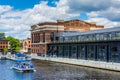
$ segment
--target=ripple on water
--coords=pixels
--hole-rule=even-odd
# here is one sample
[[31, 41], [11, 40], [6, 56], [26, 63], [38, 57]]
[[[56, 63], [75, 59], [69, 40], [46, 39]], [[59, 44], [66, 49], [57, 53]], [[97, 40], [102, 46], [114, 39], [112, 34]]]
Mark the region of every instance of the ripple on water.
[[23, 73], [17, 72], [14, 70], [9, 68], [14, 64], [16, 63], [14, 61], [6, 60], [1, 60], [0, 63], [0, 80], [120, 80], [120, 73], [118, 72], [109, 71], [97, 69], [90, 68], [77, 66], [70, 65], [57, 63], [45, 61], [35, 60], [32, 61], [35, 66], [36, 72], [30, 73]]

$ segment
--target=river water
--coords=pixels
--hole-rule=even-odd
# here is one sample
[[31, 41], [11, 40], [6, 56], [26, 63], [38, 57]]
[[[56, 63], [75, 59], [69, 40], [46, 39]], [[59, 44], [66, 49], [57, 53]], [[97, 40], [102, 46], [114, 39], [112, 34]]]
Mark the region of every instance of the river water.
[[58, 63], [51, 62], [47, 61], [35, 60], [32, 61], [35, 66], [36, 72], [24, 73], [18, 72], [10, 68], [14, 63], [15, 65], [15, 62], [10, 60], [0, 60], [0, 80], [120, 80], [120, 72], [109, 71], [105, 70], [96, 69], [85, 67], [70, 65]]

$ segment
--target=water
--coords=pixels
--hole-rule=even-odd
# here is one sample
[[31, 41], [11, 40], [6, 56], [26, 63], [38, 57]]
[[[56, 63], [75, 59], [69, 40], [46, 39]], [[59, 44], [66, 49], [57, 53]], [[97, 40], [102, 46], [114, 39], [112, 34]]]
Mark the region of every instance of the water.
[[18, 72], [10, 68], [15, 62], [14, 61], [6, 60], [1, 60], [0, 63], [0, 80], [120, 80], [120, 72], [116, 72], [104, 70], [90, 68], [77, 66], [64, 64], [57, 63], [45, 61], [35, 60], [33, 60], [33, 64], [35, 65], [36, 72], [24, 73]]

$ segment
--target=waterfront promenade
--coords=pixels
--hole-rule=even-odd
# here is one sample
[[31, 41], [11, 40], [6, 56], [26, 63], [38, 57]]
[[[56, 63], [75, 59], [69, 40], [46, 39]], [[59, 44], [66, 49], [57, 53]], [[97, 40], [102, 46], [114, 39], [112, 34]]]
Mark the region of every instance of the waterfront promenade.
[[[67, 58], [53, 57], [46, 57], [38, 56], [35, 54], [31, 54], [31, 58], [34, 59], [42, 60], [46, 61], [55, 62], [67, 64], [77, 65], [80, 66], [84, 66], [89, 67], [102, 69], [116, 71], [120, 71], [120, 66], [119, 68], [120, 64], [120, 63], [110, 62], [95, 61], [89, 60], [75, 59]], [[6, 58], [11, 60], [15, 60], [15, 58], [16, 57], [12, 56], [7, 55]]]
[[38, 56], [34, 54], [31, 54], [32, 59], [37, 59], [50, 61], [63, 63], [68, 64], [76, 65], [90, 67], [102, 69], [116, 71], [120, 71], [120, 63], [108, 62], [96, 61], [88, 60], [74, 59], [65, 58], [51, 57], [44, 57]]

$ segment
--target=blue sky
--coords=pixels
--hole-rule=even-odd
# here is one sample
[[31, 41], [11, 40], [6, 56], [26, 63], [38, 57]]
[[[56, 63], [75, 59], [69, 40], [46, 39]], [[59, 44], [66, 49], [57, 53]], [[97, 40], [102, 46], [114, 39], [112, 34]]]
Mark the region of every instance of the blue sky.
[[97, 25], [104, 25], [106, 29], [107, 28], [114, 27], [119, 27], [120, 23], [120, 0], [95, 0], [97, 1], [89, 0], [51, 0], [0, 0], [0, 32], [5, 32], [6, 36], [12, 36], [19, 39], [26, 39], [24, 38], [30, 37], [30, 26], [37, 23], [47, 21], [55, 21], [58, 19], [62, 19], [66, 20], [77, 19], [83, 20], [89, 22], [96, 22]]
[[0, 5], [9, 5], [13, 7], [14, 7], [15, 10], [23, 10], [29, 8], [33, 8], [35, 4], [38, 4], [43, 1], [48, 1], [48, 5], [51, 6], [55, 7], [53, 6], [55, 6], [53, 2], [54, 1], [60, 1], [58, 0], [0, 0]]
[[37, 0], [0, 0], [0, 4], [3, 5], [9, 5], [14, 7], [14, 9], [19, 9], [19, 10], [23, 9], [30, 8], [34, 7], [34, 4], [37, 4], [41, 1]]

